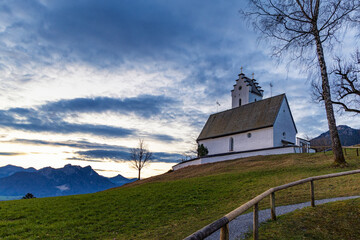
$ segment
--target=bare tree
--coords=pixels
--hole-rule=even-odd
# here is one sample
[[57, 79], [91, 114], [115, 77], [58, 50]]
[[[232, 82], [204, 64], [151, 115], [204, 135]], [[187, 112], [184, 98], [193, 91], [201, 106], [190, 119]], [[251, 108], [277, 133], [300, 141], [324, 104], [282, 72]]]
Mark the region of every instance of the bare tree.
[[312, 61], [316, 55], [319, 70], [321, 77], [321, 91], [324, 101], [334, 156], [334, 163], [339, 166], [345, 166], [346, 162], [343, 155], [340, 141], [337, 129], [331, 97], [330, 87], [323, 46], [324, 44], [331, 45], [332, 40], [336, 40], [336, 32], [345, 27], [349, 22], [353, 21], [353, 15], [360, 7], [360, 0], [257, 0], [249, 0], [251, 8], [247, 11], [241, 11], [244, 17], [253, 23], [255, 29], [261, 32], [263, 37], [268, 39], [273, 40], [273, 52], [275, 56], [281, 57], [282, 53], [291, 50], [290, 54], [297, 60], [306, 61]]
[[140, 180], [140, 176], [142, 168], [146, 166], [152, 159], [152, 152], [149, 151], [143, 139], [139, 139], [139, 143], [137, 148], [132, 148], [130, 151], [130, 160], [132, 167], [138, 170], [138, 180]]
[[360, 84], [359, 80], [360, 74], [360, 52], [358, 51], [353, 56], [352, 63], [347, 63], [339, 58], [336, 59], [337, 64], [333, 72], [335, 76], [333, 83], [333, 94], [335, 97], [332, 102], [342, 107], [344, 111], [360, 114]]

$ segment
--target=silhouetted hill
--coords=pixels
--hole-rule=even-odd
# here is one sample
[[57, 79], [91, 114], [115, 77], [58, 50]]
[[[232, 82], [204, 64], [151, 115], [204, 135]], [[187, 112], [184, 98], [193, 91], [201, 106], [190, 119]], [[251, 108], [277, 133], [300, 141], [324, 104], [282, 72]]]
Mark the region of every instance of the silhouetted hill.
[[47, 167], [34, 172], [18, 172], [9, 176], [4, 178], [0, 178], [0, 195], [7, 196], [13, 196], [24, 195], [29, 192], [33, 194], [37, 197], [57, 196], [66, 195], [90, 193], [100, 191], [117, 186], [107, 178], [99, 175], [89, 166], [83, 168], [79, 166], [73, 166], [69, 164], [59, 169]]
[[[344, 146], [350, 146], [355, 145], [360, 143], [360, 130], [358, 129], [354, 129], [348, 126], [344, 125], [339, 125], [337, 128], [338, 130], [341, 143]], [[330, 134], [329, 131], [323, 133], [317, 137], [311, 140], [311, 146], [331, 146]]]
[[37, 170], [34, 168], [27, 168], [27, 169], [20, 167], [11, 165], [7, 165], [3, 167], [0, 167], [0, 178], [11, 176], [13, 174], [17, 172], [34, 172]]
[[137, 180], [137, 178], [134, 178], [130, 179], [126, 178], [119, 174], [118, 175], [114, 177], [108, 178], [110, 181], [118, 186], [124, 185], [124, 184], [132, 182]]

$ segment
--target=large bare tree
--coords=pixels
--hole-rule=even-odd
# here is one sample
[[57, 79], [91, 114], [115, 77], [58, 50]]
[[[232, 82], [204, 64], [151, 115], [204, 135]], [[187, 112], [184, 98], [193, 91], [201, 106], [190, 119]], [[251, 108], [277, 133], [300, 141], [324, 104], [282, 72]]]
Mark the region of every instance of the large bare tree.
[[244, 11], [240, 11], [246, 19], [252, 22], [256, 30], [260, 31], [264, 38], [272, 40], [274, 55], [281, 57], [284, 52], [289, 53], [298, 60], [303, 61], [309, 61], [310, 66], [313, 59], [317, 59], [318, 68], [321, 78], [321, 90], [324, 102], [332, 144], [335, 165], [342, 166], [346, 165], [336, 125], [331, 95], [329, 80], [324, 51], [324, 47], [331, 45], [336, 40], [336, 33], [346, 27], [348, 23], [353, 21], [354, 14], [360, 7], [360, 0], [249, 0], [250, 8]]
[[142, 168], [146, 166], [152, 159], [152, 152], [149, 151], [143, 139], [139, 139], [139, 143], [137, 148], [132, 148], [130, 151], [130, 162], [132, 166], [133, 167], [138, 170], [138, 180], [140, 180], [140, 176]]

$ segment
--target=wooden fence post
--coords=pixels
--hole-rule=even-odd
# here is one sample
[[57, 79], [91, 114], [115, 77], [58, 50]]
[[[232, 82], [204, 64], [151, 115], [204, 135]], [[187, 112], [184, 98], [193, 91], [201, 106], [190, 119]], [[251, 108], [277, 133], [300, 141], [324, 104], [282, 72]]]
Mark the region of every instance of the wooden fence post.
[[315, 203], [314, 188], [314, 183], [312, 179], [310, 182], [310, 186], [311, 200], [311, 206], [314, 207], [315, 207]]
[[358, 157], [359, 155], [359, 148], [356, 149], [357, 155]]
[[344, 148], [345, 155], [347, 155], [346, 148]]
[[270, 196], [270, 200], [271, 212], [271, 216], [272, 220], [276, 220], [276, 216], [275, 205], [275, 192], [272, 192]]
[[254, 240], [258, 240], [258, 230], [259, 226], [258, 219], [258, 204], [257, 202], [254, 206], [253, 211], [253, 238]]
[[220, 231], [220, 240], [229, 240], [229, 225], [227, 224], [221, 228]]

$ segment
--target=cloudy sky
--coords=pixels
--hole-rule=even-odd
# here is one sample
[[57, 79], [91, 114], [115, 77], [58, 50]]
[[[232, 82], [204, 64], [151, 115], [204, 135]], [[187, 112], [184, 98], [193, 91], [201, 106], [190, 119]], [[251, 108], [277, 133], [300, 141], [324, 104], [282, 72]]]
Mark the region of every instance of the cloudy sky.
[[[148, 1], [140, 0], [104, 1], [90, 0], [64, 1], [48, 0], [20, 1], [1, 1], [0, 8], [0, 166], [11, 164], [27, 167], [61, 167], [69, 163], [83, 166], [90, 165], [102, 175], [112, 176], [120, 173], [126, 177], [136, 177], [137, 173], [128, 164], [129, 148], [136, 147], [139, 138], [145, 139], [149, 149], [155, 153], [154, 162], [142, 172], [144, 177], [161, 173], [170, 169], [183, 155], [194, 148], [194, 143], [209, 114], [230, 108], [231, 101], [230, 92], [242, 65], [245, 75], [251, 76], [254, 71], [257, 80], [265, 91], [265, 98], [270, 96], [270, 81], [273, 85], [272, 95], [286, 93], [301, 137], [307, 136], [314, 137], [328, 129], [323, 107], [312, 101], [309, 93], [311, 89], [307, 71], [285, 61], [279, 63], [270, 57], [270, 47], [264, 42], [258, 43], [257, 36], [241, 18], [238, 11], [245, 6], [244, 1], [238, 0], [220, 1], [158, 0]], [[360, 128], [360, 118], [349, 114], [338, 114], [337, 124], [346, 124], [354, 128]], [[351, 49], [355, 42], [350, 39], [339, 50]]]

